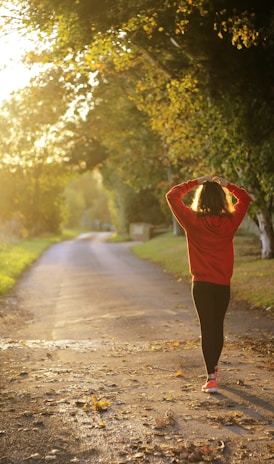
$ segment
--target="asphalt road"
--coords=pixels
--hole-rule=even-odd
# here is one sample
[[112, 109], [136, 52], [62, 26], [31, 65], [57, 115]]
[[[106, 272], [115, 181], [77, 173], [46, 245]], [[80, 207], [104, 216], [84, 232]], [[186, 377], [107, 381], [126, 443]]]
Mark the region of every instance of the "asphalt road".
[[[198, 323], [192, 302], [189, 283], [177, 280], [158, 265], [138, 259], [130, 249], [133, 243], [108, 243], [106, 233], [82, 235], [75, 240], [63, 242], [50, 247], [24, 275], [10, 296], [2, 304], [0, 314], [0, 464], [44, 463], [53, 460], [59, 464], [77, 463], [84, 464], [162, 464], [215, 461], [221, 464], [228, 464], [272, 462], [274, 458], [273, 386], [271, 347], [273, 319], [259, 311], [242, 309], [240, 303], [230, 309], [226, 319], [226, 342], [220, 365], [220, 388], [217, 395], [206, 395], [200, 390], [206, 376], [201, 355]], [[106, 410], [98, 408], [97, 400], [106, 406]]]
[[[174, 321], [180, 327], [184, 323], [190, 337], [194, 336], [192, 330], [198, 335], [196, 318], [192, 305], [189, 285], [177, 281], [157, 265], [138, 259], [129, 248], [133, 243], [107, 243], [108, 233], [93, 233], [79, 236], [77, 240], [67, 241], [52, 246], [29, 271], [17, 286], [16, 292], [20, 307], [29, 313], [28, 323], [17, 336], [27, 339], [64, 340], [64, 339], [79, 340], [90, 339], [95, 340], [110, 337], [114, 340], [133, 342], [139, 340], [166, 339], [169, 325]], [[182, 331], [177, 335], [184, 338], [187, 334]]]

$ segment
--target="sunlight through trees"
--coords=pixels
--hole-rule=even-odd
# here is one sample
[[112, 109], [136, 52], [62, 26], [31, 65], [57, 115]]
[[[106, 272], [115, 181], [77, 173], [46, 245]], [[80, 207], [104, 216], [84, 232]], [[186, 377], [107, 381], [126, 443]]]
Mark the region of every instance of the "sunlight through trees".
[[[270, 0], [243, 2], [217, 0], [213, 2], [204, 0], [149, 1], [139, 0], [129, 3], [124, 0], [110, 1], [16, 0], [0, 2], [11, 11], [2, 21], [2, 30], [5, 34], [14, 27], [23, 35], [35, 31], [38, 39], [33, 45], [33, 50], [26, 53], [25, 61], [30, 67], [39, 65], [40, 74], [32, 78], [29, 86], [1, 108], [0, 122], [3, 135], [0, 146], [2, 169], [19, 172], [23, 162], [25, 172], [41, 162], [54, 172], [60, 172], [66, 182], [70, 174], [80, 173], [96, 168], [100, 170], [105, 185], [112, 194], [122, 217], [115, 222], [119, 232], [125, 232], [131, 219], [129, 212], [142, 199], [144, 206], [139, 220], [148, 221], [146, 212], [152, 204], [158, 211], [162, 221], [171, 221], [162, 199], [170, 181], [194, 177], [204, 172], [218, 173], [247, 188], [255, 199], [249, 213], [259, 227], [262, 241], [262, 258], [273, 257], [274, 244], [273, 227], [273, 188], [274, 182], [273, 139], [273, 6]], [[10, 206], [10, 211], [16, 212], [19, 206]], [[38, 146], [42, 139], [45, 146]]]

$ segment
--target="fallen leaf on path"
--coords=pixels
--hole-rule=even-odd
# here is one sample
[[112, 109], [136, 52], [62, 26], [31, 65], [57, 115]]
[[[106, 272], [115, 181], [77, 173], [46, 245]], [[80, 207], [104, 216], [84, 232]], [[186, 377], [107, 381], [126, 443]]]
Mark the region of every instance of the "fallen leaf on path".
[[23, 459], [23, 461], [27, 461], [32, 460], [40, 459], [41, 457], [39, 453], [35, 453]]
[[165, 416], [161, 417], [156, 417], [155, 420], [155, 427], [156, 429], [160, 429], [168, 427], [173, 427], [176, 423], [176, 421], [172, 412], [170, 410], [166, 412]]
[[142, 458], [144, 458], [144, 453], [139, 453], [141, 452], [137, 453], [136, 454], [131, 456], [131, 459], [134, 460]]
[[181, 347], [180, 346], [180, 342], [174, 342], [172, 343], [171, 343], [170, 347], [173, 348]]
[[269, 422], [266, 420], [257, 419], [247, 416], [240, 412], [236, 411], [234, 413], [218, 415], [216, 416], [207, 416], [207, 420], [208, 419], [212, 422], [220, 424], [226, 426], [237, 426], [242, 427], [247, 430], [252, 430], [252, 428], [256, 427], [259, 425], [267, 425]]
[[237, 385], [244, 386], [246, 386], [244, 381], [240, 379], [237, 381]]
[[172, 397], [165, 397], [164, 396], [163, 401], [174, 402], [176, 401], [174, 397], [170, 396]]
[[32, 411], [24, 411], [22, 414], [23, 417], [33, 417], [33, 415], [34, 415]]
[[51, 455], [55, 455], [60, 451], [58, 449], [54, 449], [50, 451], [49, 454]]
[[173, 373], [173, 377], [182, 377], [183, 376], [183, 372], [182, 369], [179, 369], [174, 375]]
[[100, 421], [96, 426], [95, 428], [105, 428], [106, 427], [106, 423], [104, 421]]
[[101, 412], [107, 411], [110, 405], [110, 402], [107, 400], [100, 400], [95, 396], [92, 397], [93, 403], [93, 407], [96, 411]]
[[160, 345], [152, 345], [151, 347], [152, 351], [160, 351], [164, 348]]

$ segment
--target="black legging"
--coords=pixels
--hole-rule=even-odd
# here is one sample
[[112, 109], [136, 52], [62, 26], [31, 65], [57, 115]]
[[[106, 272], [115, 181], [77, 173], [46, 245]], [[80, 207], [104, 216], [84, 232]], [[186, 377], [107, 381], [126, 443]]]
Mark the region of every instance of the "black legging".
[[202, 342], [202, 349], [205, 363], [208, 374], [213, 374], [218, 363], [222, 350], [224, 342], [224, 332], [223, 327], [224, 323], [224, 319], [230, 299], [230, 286], [215, 284], [214, 283], [195, 281], [192, 286], [192, 295], [194, 303], [200, 322]]

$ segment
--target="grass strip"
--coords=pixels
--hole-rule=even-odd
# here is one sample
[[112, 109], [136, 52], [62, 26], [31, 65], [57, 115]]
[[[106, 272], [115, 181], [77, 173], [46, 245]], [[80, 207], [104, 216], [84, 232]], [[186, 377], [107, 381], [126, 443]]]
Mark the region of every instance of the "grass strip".
[[42, 253], [51, 245], [60, 241], [67, 239], [76, 235], [75, 231], [66, 231], [60, 235], [27, 240], [19, 240], [13, 243], [4, 243], [0, 244], [0, 295], [6, 295], [14, 286], [21, 275], [33, 262], [37, 260]]
[[[234, 238], [235, 261], [234, 272], [231, 284], [233, 299], [246, 302], [250, 306], [265, 309], [269, 311], [274, 309], [274, 260], [262, 260], [260, 254], [260, 241], [257, 236], [240, 231]], [[187, 248], [186, 240], [184, 236], [175, 236], [170, 232], [132, 247], [133, 252], [139, 257], [159, 264], [168, 272], [172, 273], [179, 279], [183, 279], [192, 280], [189, 272]]]

